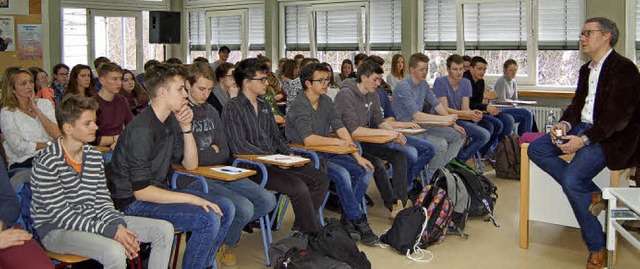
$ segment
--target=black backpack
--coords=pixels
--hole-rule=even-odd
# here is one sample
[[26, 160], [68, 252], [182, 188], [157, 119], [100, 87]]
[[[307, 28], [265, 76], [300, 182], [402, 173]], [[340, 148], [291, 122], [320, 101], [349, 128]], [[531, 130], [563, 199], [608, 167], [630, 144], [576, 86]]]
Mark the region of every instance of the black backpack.
[[469, 194], [463, 181], [458, 174], [452, 173], [446, 169], [437, 169], [433, 176], [434, 185], [447, 191], [447, 196], [451, 199], [452, 203], [453, 211], [451, 215], [451, 220], [449, 224], [447, 234], [458, 235], [466, 239], [469, 236], [463, 232], [467, 222], [471, 201]]
[[275, 269], [352, 269], [352, 267], [343, 262], [332, 259], [317, 252], [309, 250], [305, 250], [294, 247], [288, 251], [285, 255], [276, 261]]
[[446, 165], [446, 168], [453, 173], [458, 175], [463, 181], [471, 199], [471, 204], [469, 210], [469, 216], [473, 217], [480, 216], [487, 216], [486, 221], [492, 221], [495, 227], [499, 227], [494, 217], [493, 210], [498, 197], [496, 184], [494, 184], [487, 178], [481, 174], [477, 173], [474, 169], [469, 167], [465, 164], [454, 159]]
[[498, 178], [502, 178], [520, 180], [520, 157], [519, 136], [514, 134], [505, 137], [497, 146], [495, 150], [491, 155], [491, 157], [494, 161], [492, 164]]
[[397, 250], [401, 254], [408, 255], [414, 252], [414, 246], [421, 236], [423, 229], [423, 225], [426, 221], [427, 213], [420, 204], [419, 206], [414, 206], [401, 210], [396, 216], [390, 229], [384, 234], [380, 236], [381, 242], [390, 246]]
[[353, 241], [346, 228], [340, 221], [331, 218], [321, 230], [317, 232], [315, 236], [310, 236], [307, 248], [336, 260], [343, 262], [355, 269], [371, 269], [371, 263], [367, 258], [365, 253], [359, 250], [355, 242]]

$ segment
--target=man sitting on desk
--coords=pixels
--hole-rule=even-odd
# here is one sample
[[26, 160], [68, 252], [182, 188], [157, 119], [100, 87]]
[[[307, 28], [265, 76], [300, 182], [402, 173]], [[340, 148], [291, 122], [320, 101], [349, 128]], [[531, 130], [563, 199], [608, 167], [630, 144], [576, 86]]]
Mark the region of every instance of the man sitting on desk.
[[[590, 253], [587, 263], [587, 268], [604, 268], [606, 262], [605, 235], [597, 218], [604, 207], [600, 188], [591, 180], [607, 166], [611, 171], [640, 165], [640, 108], [640, 94], [637, 89], [640, 84], [640, 76], [634, 63], [617, 53], [613, 48], [618, 41], [619, 33], [616, 23], [606, 18], [597, 17], [586, 20], [580, 35], [582, 52], [590, 57], [591, 61], [581, 67], [575, 96], [558, 123], [553, 126], [551, 132], [536, 140], [529, 146], [528, 155], [533, 162], [550, 175], [560, 184], [569, 201], [581, 229], [583, 239]], [[571, 162], [566, 164], [558, 155], [576, 153]], [[556, 141], [555, 131], [562, 132], [564, 141]]]
[[[256, 58], [250, 58], [242, 61], [238, 64], [233, 75], [236, 83], [241, 89], [237, 97], [231, 99], [223, 111], [222, 116], [231, 152], [235, 154], [292, 154], [279, 132], [270, 106], [262, 97], [266, 92], [268, 66]], [[316, 233], [321, 227], [318, 212], [329, 186], [329, 181], [325, 174], [313, 168], [310, 164], [297, 167], [282, 167], [267, 165], [268, 179], [265, 188], [285, 194], [290, 197], [295, 215], [295, 219], [292, 229], [307, 234]], [[263, 176], [259, 174], [251, 178], [256, 181]]]
[[[188, 104], [193, 111], [192, 131], [194, 136], [198, 152], [198, 166], [210, 166], [226, 163], [229, 159], [229, 149], [221, 120], [215, 108], [206, 100], [211, 93], [214, 79], [213, 71], [208, 63], [194, 63], [188, 67], [189, 74], [185, 84], [189, 93]], [[232, 181], [224, 181], [212, 179], [207, 179], [208, 193], [219, 197], [224, 197], [232, 201], [235, 207], [234, 217], [225, 239], [218, 252], [217, 259], [224, 265], [231, 266], [236, 264], [236, 259], [234, 248], [239, 240], [243, 227], [249, 223], [269, 213], [276, 205], [275, 196], [268, 191], [249, 179], [245, 178]], [[184, 152], [183, 140], [182, 136], [178, 136], [175, 141], [173, 150], [179, 155], [172, 163], [180, 163], [184, 157], [180, 153]], [[199, 190], [201, 187], [198, 181], [193, 181], [184, 188]], [[175, 132], [180, 132], [179, 125], [174, 123]]]
[[[328, 68], [318, 63], [312, 63], [301, 68], [300, 77], [304, 90], [293, 102], [287, 114], [287, 124], [285, 128], [287, 137], [291, 142], [308, 146], [332, 146], [355, 147], [350, 135], [337, 113], [331, 100], [326, 94], [331, 73]], [[373, 232], [370, 227], [366, 216], [360, 206], [370, 181], [373, 167], [369, 161], [365, 159], [357, 151], [351, 154], [333, 154], [318, 152], [319, 156], [328, 161], [328, 174], [335, 184], [337, 193], [343, 210], [343, 219], [353, 239], [369, 245], [379, 242], [379, 238]], [[331, 130], [335, 130], [338, 138], [329, 137]]]

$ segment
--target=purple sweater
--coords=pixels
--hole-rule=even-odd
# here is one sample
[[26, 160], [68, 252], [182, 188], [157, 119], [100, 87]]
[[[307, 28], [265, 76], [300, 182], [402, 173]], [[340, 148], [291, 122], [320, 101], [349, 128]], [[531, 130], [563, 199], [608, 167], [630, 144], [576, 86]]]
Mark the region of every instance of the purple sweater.
[[97, 112], [97, 123], [98, 127], [95, 144], [99, 144], [103, 136], [110, 136], [119, 135], [124, 128], [133, 118], [128, 102], [125, 98], [118, 94], [115, 95], [113, 101], [106, 101], [96, 93], [93, 98], [96, 100], [99, 105]]

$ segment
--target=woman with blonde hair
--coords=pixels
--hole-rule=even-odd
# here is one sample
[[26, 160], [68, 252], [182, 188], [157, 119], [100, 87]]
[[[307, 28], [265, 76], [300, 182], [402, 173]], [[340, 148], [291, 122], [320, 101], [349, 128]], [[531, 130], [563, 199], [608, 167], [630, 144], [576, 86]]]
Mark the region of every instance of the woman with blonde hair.
[[0, 113], [0, 126], [5, 138], [3, 144], [9, 166], [9, 170], [14, 168], [23, 167], [27, 168], [32, 167], [33, 158], [37, 152], [53, 142], [52, 141], [60, 136], [60, 132], [55, 119], [55, 114], [53, 106], [51, 102], [45, 99], [35, 98], [34, 81], [32, 74], [28, 70], [21, 69], [10, 74], [3, 82], [2, 89], [2, 109]]
[[132, 114], [135, 116], [137, 115], [148, 106], [149, 98], [147, 94], [145, 89], [141, 86], [135, 78], [133, 72], [127, 69], [123, 69], [123, 76], [122, 87], [119, 93], [126, 98], [131, 109]]
[[406, 73], [404, 68], [405, 62], [404, 57], [400, 54], [395, 54], [392, 58], [392, 63], [391, 70], [390, 74], [387, 75], [386, 81], [389, 86], [391, 90], [393, 90], [398, 82], [406, 77]]

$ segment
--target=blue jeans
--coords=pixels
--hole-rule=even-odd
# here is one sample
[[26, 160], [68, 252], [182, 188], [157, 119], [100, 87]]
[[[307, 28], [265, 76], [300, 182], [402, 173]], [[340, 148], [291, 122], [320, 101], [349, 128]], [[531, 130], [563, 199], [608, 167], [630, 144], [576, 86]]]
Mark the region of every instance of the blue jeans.
[[497, 146], [498, 142], [506, 136], [512, 133], [513, 129], [514, 122], [514, 118], [510, 115], [505, 113], [500, 113], [495, 116], [485, 114], [480, 122], [476, 123], [480, 126], [484, 128], [489, 131], [491, 135], [488, 143], [483, 146], [480, 150], [481, 154], [485, 156], [493, 152], [493, 151]]
[[[554, 178], [561, 186], [568, 199], [580, 227], [583, 239], [585, 241], [589, 251], [594, 252], [604, 249], [605, 245], [605, 235], [598, 219], [589, 212], [588, 208], [591, 202], [591, 193], [600, 192], [599, 187], [591, 180], [606, 167], [605, 158], [600, 144], [593, 144], [582, 148], [576, 152], [571, 162], [567, 163], [558, 156], [563, 154], [559, 148], [552, 142], [549, 134], [546, 134], [530, 144], [528, 150], [528, 154], [531, 160], [543, 170]], [[592, 126], [586, 123], [579, 123], [568, 132], [569, 135], [581, 135]]]
[[343, 212], [345, 220], [356, 220], [360, 218], [363, 213], [360, 206], [372, 176], [372, 172], [366, 171], [363, 167], [358, 164], [353, 156], [347, 154], [343, 155], [319, 153], [319, 157], [327, 159], [328, 163], [328, 177], [335, 185], [337, 194], [339, 198]]
[[[233, 220], [228, 230], [224, 243], [230, 246], [234, 246], [239, 240], [243, 227], [252, 221], [256, 220], [272, 211], [276, 205], [276, 200], [273, 194], [249, 179], [244, 178], [233, 181], [225, 181], [210, 179], [206, 179], [209, 190], [209, 194], [218, 197], [223, 197], [229, 199], [235, 207], [235, 212]], [[194, 180], [184, 188], [200, 190], [201, 186], [199, 182]]]
[[189, 269], [201, 269], [214, 264], [215, 260], [215, 255], [218, 249], [225, 237], [234, 217], [235, 208], [232, 202], [226, 198], [218, 197], [189, 189], [173, 190], [173, 191], [191, 194], [205, 199], [218, 205], [223, 213], [222, 218], [212, 211], [207, 212], [201, 207], [184, 203], [162, 204], [139, 201], [135, 201], [124, 209], [124, 214], [134, 216], [152, 218], [165, 220], [173, 224], [175, 230], [193, 233], [187, 243], [182, 264], [182, 268]]
[[413, 181], [419, 173], [423, 170], [426, 165], [435, 155], [436, 151], [435, 147], [424, 139], [417, 136], [410, 135], [406, 135], [407, 142], [403, 147], [396, 143], [388, 143], [389, 147], [404, 152], [407, 157], [407, 163], [408, 167], [407, 176], [408, 184], [407, 186], [409, 189], [413, 187]]
[[474, 156], [481, 148], [487, 144], [490, 139], [490, 132], [484, 128], [473, 122], [462, 120], [457, 120], [456, 123], [462, 127], [463, 127], [467, 135], [470, 139], [470, 142], [461, 148], [456, 158], [463, 163]]
[[427, 130], [426, 135], [426, 140], [434, 146], [436, 151], [435, 155], [429, 163], [428, 170], [428, 175], [429, 179], [433, 178], [435, 171], [440, 168], [444, 168], [446, 164], [450, 162], [455, 157], [456, 157], [466, 140], [461, 134], [451, 127], [423, 127]]
[[519, 123], [517, 132], [520, 137], [523, 133], [532, 131], [533, 123], [533, 113], [525, 108], [503, 108], [502, 113], [511, 115], [516, 123]]

